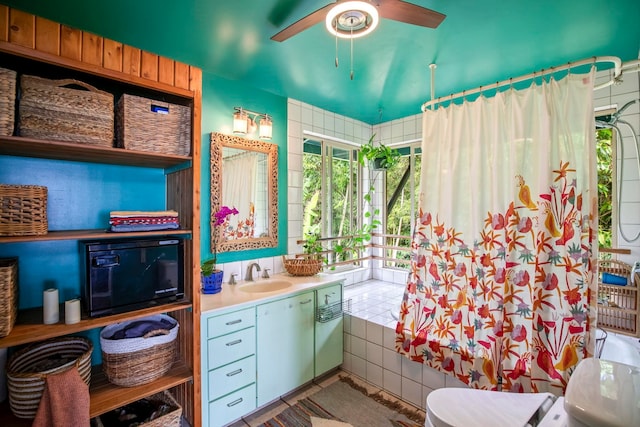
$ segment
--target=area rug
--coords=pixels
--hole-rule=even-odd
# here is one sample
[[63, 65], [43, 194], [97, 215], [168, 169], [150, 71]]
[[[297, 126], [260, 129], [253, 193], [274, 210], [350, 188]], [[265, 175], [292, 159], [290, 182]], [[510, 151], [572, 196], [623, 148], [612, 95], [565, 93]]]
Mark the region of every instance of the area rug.
[[424, 423], [424, 416], [417, 411], [407, 410], [400, 402], [387, 399], [379, 393], [369, 394], [364, 387], [360, 386], [347, 377], [340, 376], [340, 381], [336, 381], [328, 386], [308, 397], [300, 400], [258, 427], [346, 427], [343, 423], [356, 427], [422, 427]]

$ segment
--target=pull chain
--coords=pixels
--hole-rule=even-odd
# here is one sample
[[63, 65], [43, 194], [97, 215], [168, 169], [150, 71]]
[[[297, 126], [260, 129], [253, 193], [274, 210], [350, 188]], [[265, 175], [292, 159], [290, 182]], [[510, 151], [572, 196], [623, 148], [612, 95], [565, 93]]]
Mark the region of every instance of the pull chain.
[[336, 28], [335, 43], [335, 66], [337, 69], [339, 64], [338, 57], [338, 23], [336, 18], [335, 23]]
[[354, 77], [353, 64], [353, 25], [351, 28], [351, 35], [350, 39], [351, 45], [350, 59], [351, 63], [350, 78], [352, 81]]

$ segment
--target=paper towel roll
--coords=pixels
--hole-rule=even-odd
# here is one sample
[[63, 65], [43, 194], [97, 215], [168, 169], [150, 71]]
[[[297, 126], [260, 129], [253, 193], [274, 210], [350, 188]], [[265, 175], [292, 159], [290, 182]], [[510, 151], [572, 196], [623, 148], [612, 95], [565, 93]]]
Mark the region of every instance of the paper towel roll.
[[81, 317], [80, 302], [79, 298], [65, 301], [65, 324], [71, 324], [78, 323]]
[[43, 293], [43, 316], [44, 324], [53, 324], [58, 323], [59, 319], [59, 303], [58, 290], [54, 288], [49, 288], [51, 289], [46, 289]]

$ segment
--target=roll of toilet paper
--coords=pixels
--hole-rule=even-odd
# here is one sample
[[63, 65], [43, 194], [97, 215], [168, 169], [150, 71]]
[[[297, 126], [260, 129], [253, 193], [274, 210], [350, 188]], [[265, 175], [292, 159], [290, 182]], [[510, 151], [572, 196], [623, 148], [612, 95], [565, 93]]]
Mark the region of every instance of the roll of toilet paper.
[[65, 301], [65, 323], [70, 324], [79, 323], [81, 315], [80, 310], [80, 299], [73, 299]]
[[58, 290], [54, 288], [49, 288], [51, 289], [46, 289], [43, 293], [43, 316], [44, 324], [53, 324], [58, 323], [59, 319], [59, 303]]

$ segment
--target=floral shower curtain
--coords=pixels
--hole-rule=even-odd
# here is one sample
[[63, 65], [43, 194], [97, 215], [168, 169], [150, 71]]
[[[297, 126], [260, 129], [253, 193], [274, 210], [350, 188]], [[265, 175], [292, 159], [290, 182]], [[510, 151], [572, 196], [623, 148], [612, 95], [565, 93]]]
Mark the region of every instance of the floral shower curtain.
[[420, 209], [413, 238], [411, 268], [397, 326], [396, 350], [410, 358], [451, 375], [475, 388], [521, 392], [549, 392], [562, 395], [572, 371], [581, 359], [592, 355], [595, 330], [595, 301], [597, 242], [597, 200], [594, 122], [592, 101], [594, 73], [571, 74], [560, 80], [550, 79], [518, 91], [512, 88], [489, 98], [481, 97], [474, 101], [425, 112], [423, 119], [422, 168]]

